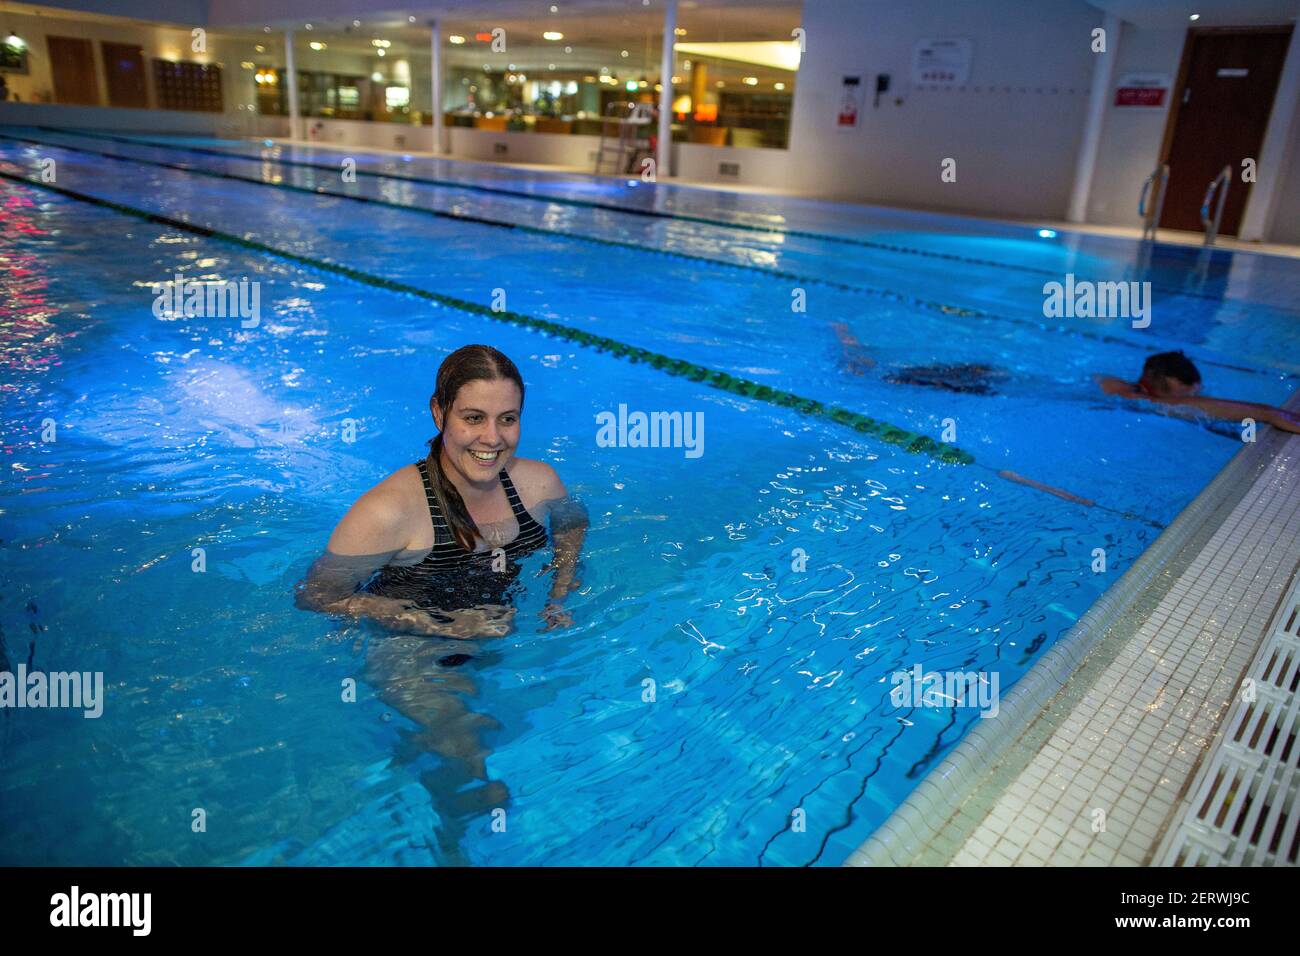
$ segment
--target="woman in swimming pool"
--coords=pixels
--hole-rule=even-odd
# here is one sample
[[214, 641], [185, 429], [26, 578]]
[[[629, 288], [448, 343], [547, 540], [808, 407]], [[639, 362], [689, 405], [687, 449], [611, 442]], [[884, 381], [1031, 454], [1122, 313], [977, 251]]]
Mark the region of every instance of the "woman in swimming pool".
[[460, 638], [500, 636], [508, 632], [515, 612], [507, 603], [522, 559], [547, 544], [546, 522], [549, 518], [555, 553], [549, 603], [543, 613], [548, 629], [573, 624], [560, 603], [578, 585], [573, 579], [587, 523], [585, 509], [570, 497], [554, 469], [544, 462], [516, 457], [524, 395], [523, 379], [511, 359], [488, 345], [468, 345], [450, 354], [439, 367], [430, 408], [438, 432], [425, 459], [400, 469], [365, 493], [343, 517], [299, 592], [299, 607], [366, 618], [403, 633]]

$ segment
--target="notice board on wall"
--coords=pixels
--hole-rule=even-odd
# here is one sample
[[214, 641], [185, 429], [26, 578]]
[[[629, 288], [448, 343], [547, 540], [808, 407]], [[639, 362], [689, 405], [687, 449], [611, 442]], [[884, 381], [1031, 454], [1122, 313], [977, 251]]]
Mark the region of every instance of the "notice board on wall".
[[915, 86], [956, 85], [965, 85], [969, 78], [973, 48], [972, 41], [964, 38], [929, 38], [919, 40], [914, 49], [912, 65], [912, 81]]

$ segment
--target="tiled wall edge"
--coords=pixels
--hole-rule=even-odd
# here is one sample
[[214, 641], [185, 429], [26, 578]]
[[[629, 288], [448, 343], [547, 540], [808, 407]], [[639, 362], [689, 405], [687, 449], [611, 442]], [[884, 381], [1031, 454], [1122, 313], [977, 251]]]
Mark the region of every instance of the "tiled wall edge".
[[[984, 721], [972, 728], [947, 757], [930, 772], [877, 831], [847, 858], [845, 866], [910, 865], [940, 834], [960, 806], [985, 782], [994, 766], [1062, 688], [1091, 649], [1141, 593], [1148, 588], [1169, 559], [1185, 547], [1208, 520], [1215, 516], [1226, 517], [1225, 505], [1238, 502], [1257, 477], [1282, 447], [1288, 436], [1271, 428], [1266, 438], [1244, 446], [1120, 578], [1089, 609], [1017, 683], [1001, 703], [996, 728], [987, 728]], [[1286, 404], [1290, 409], [1300, 407], [1300, 390]], [[942, 807], [946, 812], [936, 813], [934, 807]]]

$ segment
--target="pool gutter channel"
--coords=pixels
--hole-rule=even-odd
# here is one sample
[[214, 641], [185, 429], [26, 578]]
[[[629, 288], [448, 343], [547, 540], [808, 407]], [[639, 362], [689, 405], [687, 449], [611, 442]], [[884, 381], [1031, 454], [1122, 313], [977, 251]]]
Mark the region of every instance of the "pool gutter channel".
[[[932, 770], [890, 816], [843, 864], [847, 866], [940, 866], [949, 864], [1010, 786], [1015, 781], [1143, 625], [1293, 435], [1269, 427], [1254, 443], [1246, 444], [1140, 556], [1135, 562], [1002, 698], [996, 719], [978, 721], [943, 761]], [[1299, 390], [1284, 407], [1300, 411]], [[1182, 786], [1186, 791], [1195, 776], [1195, 767]]]

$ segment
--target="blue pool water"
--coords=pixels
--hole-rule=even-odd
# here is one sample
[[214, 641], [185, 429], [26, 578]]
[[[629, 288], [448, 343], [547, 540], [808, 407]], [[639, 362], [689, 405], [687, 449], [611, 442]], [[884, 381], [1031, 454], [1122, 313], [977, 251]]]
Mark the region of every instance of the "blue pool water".
[[[889, 675], [911, 668], [997, 672], [1003, 693], [1089, 607], [1241, 446], [1235, 438], [1099, 395], [1093, 372], [1134, 376], [1147, 353], [1180, 346], [1201, 363], [1208, 393], [1278, 403], [1293, 391], [1300, 262], [1157, 246], [1071, 235], [1045, 240], [1026, 227], [816, 202], [512, 171], [487, 165], [357, 154], [358, 181], [300, 163], [337, 164], [337, 151], [218, 141], [120, 142], [74, 133], [0, 128], [41, 145], [0, 138], [0, 171], [33, 176], [54, 158], [57, 186], [486, 306], [501, 289], [511, 309], [843, 407], [937, 438], [949, 419], [974, 465], [943, 464], [827, 421], [703, 385], [576, 344], [27, 186], [0, 179], [0, 411], [5, 457], [1, 623], [6, 661], [46, 670], [104, 671], [108, 700], [98, 721], [58, 710], [0, 712], [0, 862], [82, 864], [366, 863], [835, 865], [859, 845], [978, 718], [971, 710], [893, 707]], [[291, 591], [348, 505], [375, 481], [423, 453], [433, 372], [451, 349], [488, 341], [515, 359], [529, 387], [520, 454], [550, 461], [592, 514], [570, 629], [540, 633], [544, 554], [530, 558], [515, 633], [474, 643], [475, 661], [449, 672], [431, 664], [445, 642], [394, 636], [295, 609]], [[1152, 324], [1042, 318], [1042, 284], [1067, 272], [1098, 280], [1149, 279], [1156, 289]], [[174, 277], [260, 281], [262, 322], [254, 329], [220, 318], [154, 318], [152, 284]], [[595, 415], [619, 407], [705, 413], [705, 451], [597, 447]], [[891, 383], [900, 367], [976, 363], [998, 370], [989, 395]], [[1005, 468], [1096, 501], [1088, 508], [1001, 479]], [[384, 200], [387, 206], [276, 188], [277, 183]], [[206, 573], [192, 571], [193, 548], [205, 549]], [[1107, 571], [1093, 573], [1094, 549], [1106, 549]], [[357, 701], [341, 700], [346, 679], [357, 680]], [[429, 216], [440, 210], [499, 223]]]

